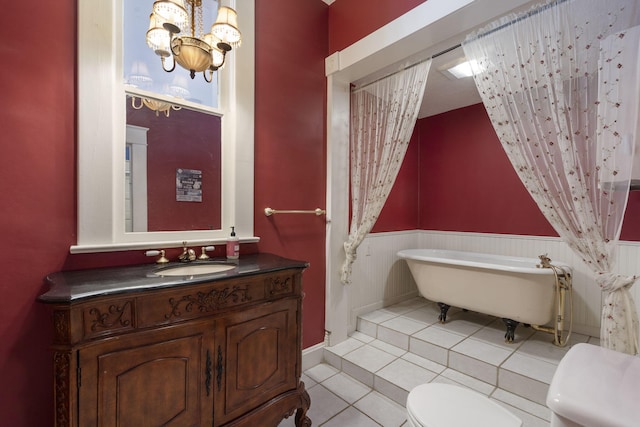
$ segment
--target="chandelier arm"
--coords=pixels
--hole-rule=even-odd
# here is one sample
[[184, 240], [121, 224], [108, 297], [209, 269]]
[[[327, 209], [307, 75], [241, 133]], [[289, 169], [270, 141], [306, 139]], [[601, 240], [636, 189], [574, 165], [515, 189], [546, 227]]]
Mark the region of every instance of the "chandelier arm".
[[137, 107], [135, 104], [135, 100], [136, 98], [137, 97], [133, 96], [131, 98], [131, 104], [133, 109], [137, 110], [141, 109], [143, 106], [143, 102], [141, 98], [140, 99], [140, 103]]
[[[204, 70], [203, 73], [204, 80], [208, 83], [209, 83], [212, 81], [213, 71], [210, 67], [209, 69]], [[207, 78], [207, 71], [209, 71], [209, 78]]]
[[[174, 56], [178, 56], [180, 55], [180, 51], [183, 43], [182, 39], [179, 37], [174, 37], [173, 34], [170, 34], [170, 48], [171, 52]], [[177, 47], [177, 50], [174, 48]], [[174, 43], [175, 41], [175, 45], [174, 47]]]
[[174, 58], [172, 58], [172, 63], [173, 61], [172, 67], [169, 69], [166, 68], [165, 63], [165, 58], [163, 55], [161, 58], [162, 67], [165, 72], [170, 72], [174, 71], [176, 64], [176, 62]]

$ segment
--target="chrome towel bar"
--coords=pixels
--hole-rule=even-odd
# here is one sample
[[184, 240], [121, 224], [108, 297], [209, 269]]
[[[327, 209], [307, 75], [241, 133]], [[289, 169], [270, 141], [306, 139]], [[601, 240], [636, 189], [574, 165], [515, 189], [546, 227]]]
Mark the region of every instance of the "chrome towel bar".
[[317, 208], [314, 210], [276, 210], [269, 207], [268, 207], [264, 209], [264, 212], [266, 216], [270, 216], [275, 214], [286, 213], [291, 213], [310, 214], [314, 214], [318, 216], [326, 214], [326, 210], [320, 209], [321, 208]]

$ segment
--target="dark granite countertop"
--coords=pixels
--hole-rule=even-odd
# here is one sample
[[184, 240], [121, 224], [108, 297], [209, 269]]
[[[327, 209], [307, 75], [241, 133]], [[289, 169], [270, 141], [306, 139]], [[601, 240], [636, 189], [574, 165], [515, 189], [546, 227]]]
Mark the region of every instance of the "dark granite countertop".
[[[44, 280], [50, 285], [50, 289], [38, 297], [39, 301], [47, 303], [73, 302], [97, 296], [118, 294], [141, 290], [166, 288], [188, 284], [204, 283], [237, 277], [294, 268], [308, 268], [308, 262], [288, 259], [273, 254], [261, 253], [260, 254], [242, 255], [238, 260], [214, 259], [203, 261], [195, 261], [188, 263], [172, 262], [168, 264], [149, 264], [130, 266], [56, 272], [49, 275]], [[234, 268], [221, 272], [205, 274], [182, 276], [161, 276], [156, 273], [161, 270], [173, 267], [193, 265], [204, 263], [233, 264]]]

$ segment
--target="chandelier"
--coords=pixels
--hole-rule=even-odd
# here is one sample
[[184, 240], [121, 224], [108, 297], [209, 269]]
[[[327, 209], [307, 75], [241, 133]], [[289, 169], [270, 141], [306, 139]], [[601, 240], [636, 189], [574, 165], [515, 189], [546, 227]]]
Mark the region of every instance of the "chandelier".
[[[190, 77], [194, 78], [196, 73], [202, 72], [205, 80], [211, 83], [213, 72], [223, 66], [226, 55], [234, 47], [239, 47], [241, 40], [241, 34], [238, 28], [236, 11], [229, 7], [223, 6], [219, 7], [216, 21], [212, 25], [209, 33], [203, 34], [202, 0], [155, 0], [151, 14], [149, 28], [146, 34], [147, 45], [160, 57], [163, 69], [168, 72], [172, 72], [175, 68], [176, 63], [190, 72]], [[171, 61], [166, 60], [171, 57]]]

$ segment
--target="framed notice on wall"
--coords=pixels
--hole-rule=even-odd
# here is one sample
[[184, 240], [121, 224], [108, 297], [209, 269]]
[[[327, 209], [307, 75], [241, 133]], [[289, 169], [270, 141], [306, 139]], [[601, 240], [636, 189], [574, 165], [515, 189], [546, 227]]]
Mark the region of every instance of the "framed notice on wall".
[[202, 170], [184, 169], [176, 169], [176, 201], [191, 202], [202, 202]]

